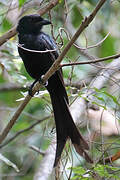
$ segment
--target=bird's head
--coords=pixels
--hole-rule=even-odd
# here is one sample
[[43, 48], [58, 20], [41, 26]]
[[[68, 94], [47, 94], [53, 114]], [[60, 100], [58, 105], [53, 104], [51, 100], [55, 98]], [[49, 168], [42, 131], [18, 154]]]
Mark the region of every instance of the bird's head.
[[34, 15], [28, 15], [21, 18], [18, 23], [17, 30], [18, 33], [24, 33], [22, 34], [31, 33], [39, 33], [42, 28], [43, 25], [47, 25], [52, 23], [51, 22], [47, 20], [42, 18], [41, 16], [37, 14], [32, 14]]

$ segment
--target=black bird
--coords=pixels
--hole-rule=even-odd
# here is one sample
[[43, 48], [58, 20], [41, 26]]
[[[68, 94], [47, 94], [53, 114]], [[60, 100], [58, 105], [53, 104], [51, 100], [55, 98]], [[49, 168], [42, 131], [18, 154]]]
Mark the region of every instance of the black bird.
[[[57, 47], [53, 39], [48, 35], [42, 31], [41, 30], [44, 24], [45, 25], [51, 24], [51, 22], [42, 18], [40, 15], [36, 14], [32, 15], [29, 15], [22, 17], [19, 21], [17, 28], [19, 43], [22, 47], [19, 46], [18, 49], [19, 54], [23, 61], [26, 69], [29, 75], [37, 81], [40, 80], [41, 76], [45, 74], [59, 55], [58, 54]], [[77, 152], [85, 158], [88, 162], [92, 162], [91, 158], [88, 155], [84, 150], [85, 149], [89, 149], [87, 142], [83, 139], [82, 135], [80, 134], [73, 121], [73, 119], [69, 110], [68, 103], [68, 97], [65, 88], [61, 70], [58, 70], [50, 77], [48, 81], [48, 85], [46, 87], [50, 95], [53, 108], [56, 126], [57, 136], [57, 142], [56, 155], [55, 159], [54, 166], [56, 166], [60, 158], [67, 139], [70, 138]], [[24, 48], [31, 50], [40, 51], [53, 50], [55, 51], [49, 52], [31, 52], [27, 50], [23, 49]]]

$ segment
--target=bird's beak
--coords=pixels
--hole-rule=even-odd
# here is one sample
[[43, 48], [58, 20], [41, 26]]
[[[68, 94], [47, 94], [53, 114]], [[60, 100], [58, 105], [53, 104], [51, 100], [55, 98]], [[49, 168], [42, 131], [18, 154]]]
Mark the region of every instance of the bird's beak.
[[47, 25], [52, 23], [48, 20], [44, 19], [42, 22], [42, 25]]

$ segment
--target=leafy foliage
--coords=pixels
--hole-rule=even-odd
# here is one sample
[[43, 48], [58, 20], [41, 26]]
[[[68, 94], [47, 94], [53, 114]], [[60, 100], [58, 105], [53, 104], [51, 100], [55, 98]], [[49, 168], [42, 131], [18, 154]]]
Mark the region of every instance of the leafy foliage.
[[70, 179], [73, 180], [93, 180], [93, 179], [97, 174], [97, 177], [102, 178], [107, 178], [111, 179], [113, 178], [117, 180], [118, 178], [119, 180], [120, 171], [119, 173], [119, 168], [117, 167], [113, 167], [108, 165], [104, 165], [96, 164], [94, 167], [88, 170], [87, 170], [84, 168], [80, 166], [73, 168], [72, 167], [74, 174], [74, 176]]
[[82, 167], [79, 166], [79, 167], [72, 168], [74, 173], [74, 176], [70, 179], [73, 180], [94, 180], [92, 179], [96, 176], [100, 178], [103, 178], [116, 179], [116, 180], [119, 179], [119, 175], [120, 175], [119, 169], [118, 167], [114, 167], [107, 165], [102, 165], [98, 164], [96, 165], [91, 169], [86, 171], [86, 169]]

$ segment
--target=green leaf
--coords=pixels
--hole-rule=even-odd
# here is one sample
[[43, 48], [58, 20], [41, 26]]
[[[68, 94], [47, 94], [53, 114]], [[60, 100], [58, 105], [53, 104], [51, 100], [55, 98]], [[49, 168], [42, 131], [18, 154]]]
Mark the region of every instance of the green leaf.
[[[115, 96], [114, 96], [110, 94], [106, 91], [102, 89], [103, 90], [100, 90], [96, 88], [94, 88], [97, 93], [101, 93], [109, 97], [113, 100], [113, 102], [119, 106], [120, 106], [120, 104]], [[98, 96], [94, 96], [97, 97], [98, 98]], [[100, 100], [101, 100], [103, 99], [98, 99]]]
[[107, 171], [106, 167], [103, 165], [99, 165], [99, 164], [93, 169], [102, 177], [109, 177], [109, 173]]
[[79, 26], [83, 19], [82, 15], [81, 15], [78, 7], [76, 6], [74, 6], [73, 9], [72, 22], [73, 25], [75, 25], [73, 26], [77, 28]]
[[[80, 166], [76, 167], [72, 167], [72, 169], [75, 175], [73, 175], [75, 176], [70, 179], [72, 180], [88, 180], [89, 179], [90, 180], [90, 171], [88, 171], [82, 167]], [[71, 168], [70, 167], [70, 169], [71, 169]]]
[[[99, 49], [101, 53], [101, 57], [106, 57], [112, 55], [116, 53], [115, 49], [114, 45], [115, 47], [115, 40], [116, 42], [115, 38], [109, 35], [106, 40], [102, 43], [100, 48]], [[104, 38], [106, 34], [103, 32], [102, 36], [103, 34], [103, 38]], [[109, 62], [108, 60], [107, 64]]]
[[19, 7], [22, 7], [27, 0], [19, 0]]
[[109, 165], [102, 165], [98, 164], [94, 167], [94, 171], [98, 173], [100, 176], [106, 178], [104, 177], [109, 178], [115, 178], [116, 180], [119, 179], [117, 175], [114, 173], [118, 173], [119, 172], [119, 168], [117, 167], [113, 167]]
[[12, 27], [12, 23], [6, 18], [4, 18], [2, 22], [1, 29], [2, 32], [6, 32], [7, 31]]
[[113, 100], [115, 104], [119, 105], [120, 107], [120, 105], [116, 97], [111, 95], [112, 94], [107, 93], [109, 92], [104, 91], [103, 93], [105, 94]]
[[102, 97], [100, 97], [95, 94], [96, 95], [92, 95], [95, 97], [99, 100], [103, 102], [105, 102], [104, 98]]
[[7, 164], [7, 165], [12, 167], [17, 171], [15, 172], [19, 172], [19, 171], [18, 167], [4, 156], [1, 154], [0, 155], [0, 160]]
[[94, 89], [97, 93], [101, 93], [105, 91], [104, 90], [103, 88], [101, 89], [94, 88]]
[[105, 106], [98, 103], [94, 101], [93, 100], [92, 104], [96, 104], [97, 106], [101, 107], [106, 110], [107, 108]]

